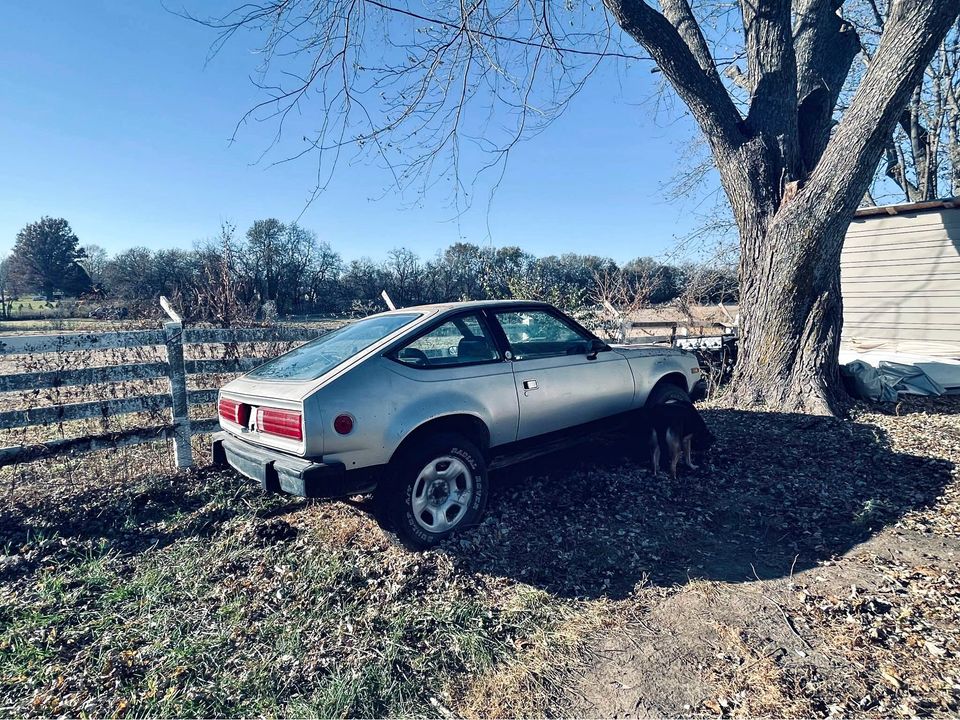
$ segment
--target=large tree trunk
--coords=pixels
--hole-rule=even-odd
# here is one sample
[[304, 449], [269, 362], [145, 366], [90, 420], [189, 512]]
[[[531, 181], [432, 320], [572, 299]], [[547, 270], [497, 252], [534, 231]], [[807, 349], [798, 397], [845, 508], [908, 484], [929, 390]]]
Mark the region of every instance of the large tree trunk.
[[[781, 410], [833, 414], [843, 411], [847, 401], [839, 375], [838, 356], [842, 322], [842, 300], [840, 292], [840, 255], [847, 227], [870, 182], [886, 140], [935, 50], [936, 39], [957, 16], [956, 3], [912, 3], [905, 1], [893, 18], [868, 72], [836, 130], [829, 134], [829, 142], [801, 142], [802, 148], [822, 151], [819, 156], [805, 152], [801, 169], [794, 175], [795, 166], [776, 157], [773, 140], [758, 126], [759, 143], [746, 142], [724, 168], [722, 155], [719, 163], [741, 232], [741, 347], [732, 390], [733, 398], [742, 405], [759, 404]], [[848, 41], [838, 34], [839, 57], [852, 59]]]
[[774, 222], [765, 233], [757, 229], [753, 237], [745, 238], [740, 271], [741, 287], [740, 319], [741, 341], [732, 395], [737, 404], [770, 406], [783, 411], [834, 414], [842, 411], [846, 403], [839, 376], [838, 355], [842, 316], [839, 257], [847, 223], [835, 221], [818, 229], [796, 217], [786, 222]]
[[846, 229], [869, 184], [886, 142], [936, 48], [960, 11], [957, 0], [900, 0], [892, 4], [881, 41], [850, 104], [834, 129], [832, 122], [837, 96], [860, 44], [853, 27], [838, 14], [839, 0], [755, 0], [740, 3], [749, 73], [744, 85], [751, 95], [746, 117], [734, 106], [722, 82], [688, 0], [659, 0], [660, 14], [643, 0], [604, 0], [619, 25], [645, 47], [691, 111], [709, 143], [741, 234], [741, 346], [731, 394], [738, 403], [784, 410], [833, 414], [842, 409], [845, 400], [837, 362], [842, 321], [839, 258]]

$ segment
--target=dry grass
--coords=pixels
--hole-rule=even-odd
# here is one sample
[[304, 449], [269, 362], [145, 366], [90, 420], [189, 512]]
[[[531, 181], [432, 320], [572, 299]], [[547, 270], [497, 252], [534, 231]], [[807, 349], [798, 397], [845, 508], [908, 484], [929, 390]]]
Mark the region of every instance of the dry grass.
[[[411, 554], [396, 548], [349, 505], [293, 503], [264, 495], [230, 473], [196, 472], [176, 478], [160, 477], [100, 488], [53, 487], [40, 499], [35, 488], [14, 487], [3, 514], [4, 572], [0, 601], [0, 705], [8, 715], [84, 714], [376, 716], [469, 713], [472, 683], [478, 678], [489, 688], [482, 696], [503, 706], [540, 711], [547, 693], [528, 691], [553, 687], [561, 666], [584, 639], [591, 609], [578, 602], [558, 602], [541, 591], [464, 571], [444, 553]], [[516, 661], [521, 657], [538, 658], [536, 666]]]
[[[610, 632], [625, 626], [627, 618], [617, 613], [613, 604], [599, 601], [586, 606], [559, 603], [547, 593], [542, 593], [538, 602], [544, 607], [553, 607], [560, 612], [558, 621], [549, 627], [537, 630], [530, 637], [514, 640], [515, 652], [494, 667], [459, 688], [460, 695], [454, 705], [459, 715], [472, 718], [487, 717], [543, 717], [557, 714], [557, 702], [566, 692], [571, 674], [582, 671], [593, 655], [591, 644], [601, 630]], [[525, 608], [519, 607], [513, 612], [526, 612]]]

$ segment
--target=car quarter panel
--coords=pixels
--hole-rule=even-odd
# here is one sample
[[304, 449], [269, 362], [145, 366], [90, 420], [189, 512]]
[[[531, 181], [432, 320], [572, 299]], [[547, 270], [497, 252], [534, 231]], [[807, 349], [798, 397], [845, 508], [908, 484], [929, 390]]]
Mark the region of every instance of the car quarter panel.
[[651, 391], [661, 379], [672, 374], [681, 374], [686, 385], [685, 390], [689, 393], [700, 377], [692, 371], [698, 366], [696, 357], [688, 353], [671, 348], [661, 348], [645, 346], [635, 346], [615, 345], [614, 350], [627, 358], [635, 380], [634, 408], [643, 407]]
[[[325, 462], [343, 462], [346, 468], [386, 464], [405, 437], [420, 425], [440, 417], [452, 415], [471, 415], [481, 420], [489, 430], [491, 446], [514, 441], [517, 435], [518, 401], [510, 362], [496, 362], [458, 367], [416, 368], [406, 366], [384, 357], [370, 359], [305, 400], [305, 412], [320, 416], [323, 429]], [[354, 430], [347, 435], [338, 435], [333, 428], [334, 417], [345, 412], [354, 417]]]

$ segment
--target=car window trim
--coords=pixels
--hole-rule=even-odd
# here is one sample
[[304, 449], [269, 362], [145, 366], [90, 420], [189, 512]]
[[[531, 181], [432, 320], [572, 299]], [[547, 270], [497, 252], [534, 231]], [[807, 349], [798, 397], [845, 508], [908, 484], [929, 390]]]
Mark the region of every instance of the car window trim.
[[[542, 312], [553, 317], [569, 328], [587, 336], [587, 342], [599, 339], [596, 335], [565, 314], [549, 305], [529, 305], [519, 304], [515, 306], [501, 306], [485, 309], [489, 315], [489, 321], [496, 326], [499, 336], [511, 355], [510, 359], [514, 362], [561, 357], [576, 357], [565, 353], [559, 353], [539, 355], [532, 357], [522, 357], [518, 358], [497, 316], [499, 314], [524, 311], [533, 312]], [[605, 349], [612, 349], [607, 345]]]
[[[463, 368], [505, 362], [505, 355], [490, 325], [490, 321], [479, 307], [442, 316], [427, 324], [423, 328], [413, 335], [399, 339], [382, 352], [382, 357], [404, 367], [419, 370], [431, 370]], [[462, 319], [471, 315], [475, 316], [483, 330], [488, 333], [487, 338], [497, 353], [498, 357], [494, 359], [455, 364], [418, 366], [402, 362], [396, 356], [399, 351], [445, 324]]]

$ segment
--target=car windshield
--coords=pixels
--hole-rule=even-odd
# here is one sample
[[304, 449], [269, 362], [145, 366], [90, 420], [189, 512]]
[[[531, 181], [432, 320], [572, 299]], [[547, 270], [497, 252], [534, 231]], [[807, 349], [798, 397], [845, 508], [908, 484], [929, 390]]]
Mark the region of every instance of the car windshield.
[[269, 380], [311, 380], [315, 379], [419, 317], [418, 312], [371, 317], [346, 326], [307, 343], [251, 371], [247, 376]]

